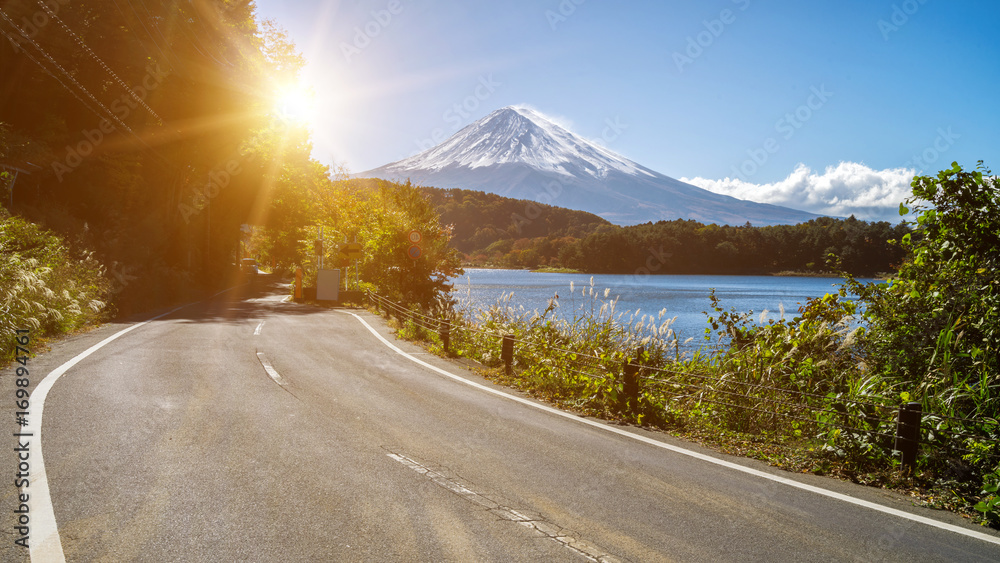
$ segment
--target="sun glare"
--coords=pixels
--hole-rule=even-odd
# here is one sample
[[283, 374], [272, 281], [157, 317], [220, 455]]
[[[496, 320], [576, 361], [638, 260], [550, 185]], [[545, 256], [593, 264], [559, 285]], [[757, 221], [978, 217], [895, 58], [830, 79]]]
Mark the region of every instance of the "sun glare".
[[312, 89], [300, 83], [285, 85], [278, 88], [275, 95], [275, 112], [283, 121], [299, 125], [310, 126], [315, 123], [316, 111], [314, 93]]

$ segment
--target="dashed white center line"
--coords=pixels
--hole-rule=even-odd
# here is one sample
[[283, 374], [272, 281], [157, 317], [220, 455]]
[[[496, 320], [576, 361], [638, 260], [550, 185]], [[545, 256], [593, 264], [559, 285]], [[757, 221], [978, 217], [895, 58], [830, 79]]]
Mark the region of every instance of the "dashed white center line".
[[256, 336], [261, 334], [262, 327], [263, 327], [265, 323], [262, 319], [255, 329], [253, 334]]
[[878, 512], [993, 544], [1000, 545], [1000, 538], [990, 534], [962, 527], [865, 500], [817, 486], [804, 483], [777, 474], [773, 474], [660, 441], [653, 438], [611, 426], [501, 391], [495, 388], [472, 381], [428, 363], [397, 347], [384, 337], [370, 324], [360, 316], [351, 312], [341, 311], [356, 318], [372, 334], [387, 347], [402, 356], [433, 371], [458, 382], [530, 407], [607, 432], [669, 451], [760, 478]]
[[281, 386], [286, 386], [287, 382], [273, 366], [262, 352], [257, 352], [256, 354], [259, 360], [269, 377]]
[[596, 545], [577, 538], [575, 534], [540, 517], [526, 515], [520, 511], [504, 505], [502, 501], [494, 500], [484, 493], [474, 490], [407, 456], [393, 452], [387, 456], [428, 478], [436, 484], [458, 495], [468, 501], [484, 508], [492, 514], [500, 518], [520, 525], [539, 535], [555, 541], [571, 551], [593, 562], [608, 563], [618, 563], [622, 561]]

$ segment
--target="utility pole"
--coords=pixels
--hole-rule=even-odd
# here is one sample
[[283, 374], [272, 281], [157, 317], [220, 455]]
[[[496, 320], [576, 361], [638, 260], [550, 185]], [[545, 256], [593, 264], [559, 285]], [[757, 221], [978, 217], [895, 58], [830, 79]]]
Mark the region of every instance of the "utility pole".
[[13, 212], [13, 201], [14, 187], [16, 183], [18, 177], [19, 171], [18, 169], [14, 169], [14, 175], [9, 190], [10, 198], [9, 209]]
[[211, 264], [210, 250], [211, 246], [211, 200], [207, 198], [206, 203], [206, 243], [205, 266], [206, 275], [209, 272]]
[[324, 244], [323, 235], [323, 227], [321, 226], [319, 227], [318, 246], [317, 250], [318, 256], [318, 270], [323, 270], [323, 248]]

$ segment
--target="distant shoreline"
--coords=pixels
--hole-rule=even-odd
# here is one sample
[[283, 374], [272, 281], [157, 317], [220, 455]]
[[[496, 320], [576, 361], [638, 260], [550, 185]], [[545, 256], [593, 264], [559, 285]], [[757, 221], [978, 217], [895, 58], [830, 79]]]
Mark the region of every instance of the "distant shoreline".
[[[818, 272], [785, 270], [777, 272], [763, 273], [759, 272], [753, 273], [703, 273], [699, 274], [683, 273], [667, 274], [654, 273], [650, 275], [692, 275], [747, 276], [794, 277], [840, 278], [839, 274], [832, 272]], [[551, 273], [593, 275], [628, 275], [630, 274], [600, 273], [587, 272], [575, 269], [558, 267], [522, 268], [514, 268], [491, 265], [463, 265], [463, 268], [491, 270], [512, 270], [529, 271], [533, 273]], [[887, 279], [887, 274], [881, 274], [872, 278], [876, 279]]]
[[775, 273], [765, 274], [768, 275], [778, 277], [805, 277], [828, 278], [841, 278], [839, 274], [832, 272], [786, 271], [773, 272]]

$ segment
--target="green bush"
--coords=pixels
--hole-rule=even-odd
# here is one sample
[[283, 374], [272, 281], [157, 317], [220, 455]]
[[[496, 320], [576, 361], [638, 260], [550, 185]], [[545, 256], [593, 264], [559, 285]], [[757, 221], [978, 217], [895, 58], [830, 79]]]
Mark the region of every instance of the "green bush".
[[59, 236], [21, 218], [5, 216], [0, 219], [0, 363], [12, 359], [15, 347], [13, 335], [17, 329], [30, 329], [36, 337], [50, 336], [71, 331], [100, 319], [110, 288], [103, 266], [89, 253], [73, 253]]
[[869, 368], [939, 413], [965, 418], [982, 417], [996, 418], [1000, 411], [1000, 267], [1000, 182], [981, 166], [974, 172], [966, 172], [957, 164], [934, 177], [918, 176], [912, 181], [913, 197], [908, 201], [918, 213], [916, 230], [899, 242], [911, 254], [887, 284], [862, 286], [854, 281], [854, 288], [866, 303], [865, 320], [870, 327], [864, 340]]
[[[965, 484], [958, 493], [973, 502], [985, 498], [978, 506], [989, 521], [1000, 522], [995, 500], [996, 468], [1000, 455], [1000, 253], [1000, 181], [979, 163], [976, 171], [964, 171], [957, 163], [933, 176], [917, 176], [912, 180], [913, 195], [907, 202], [917, 214], [915, 230], [898, 242], [910, 255], [887, 284], [863, 286], [849, 277], [847, 282], [865, 304], [864, 320], [869, 327], [861, 342], [867, 370], [886, 396], [897, 396], [922, 403], [924, 415], [921, 438], [925, 452], [918, 461], [920, 467], [944, 480], [956, 477]], [[978, 478], [982, 491], [972, 489]], [[901, 204], [901, 214], [910, 211]]]

